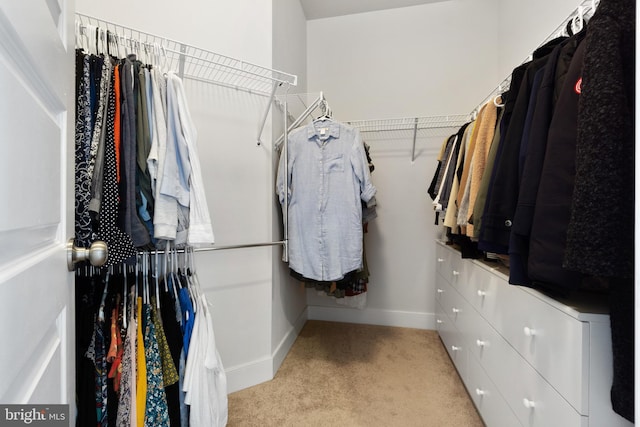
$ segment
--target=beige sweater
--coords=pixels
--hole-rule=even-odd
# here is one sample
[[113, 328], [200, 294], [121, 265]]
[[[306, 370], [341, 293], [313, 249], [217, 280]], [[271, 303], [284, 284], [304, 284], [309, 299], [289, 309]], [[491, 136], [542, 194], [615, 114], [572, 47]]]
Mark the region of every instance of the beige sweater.
[[[478, 127], [477, 135], [472, 163], [472, 174], [470, 178], [469, 203], [467, 214], [467, 222], [473, 214], [475, 203], [483, 176], [485, 172], [487, 159], [495, 131], [497, 116], [497, 107], [492, 100], [485, 104], [481, 123]], [[467, 235], [471, 237], [474, 235], [474, 225], [468, 222], [467, 229]]]

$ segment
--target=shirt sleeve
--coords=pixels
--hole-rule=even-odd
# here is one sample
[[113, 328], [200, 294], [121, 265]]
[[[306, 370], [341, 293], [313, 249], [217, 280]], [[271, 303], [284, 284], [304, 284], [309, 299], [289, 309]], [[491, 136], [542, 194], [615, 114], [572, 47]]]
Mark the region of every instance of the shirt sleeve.
[[364, 202], [368, 202], [376, 193], [376, 189], [371, 180], [368, 164], [364, 147], [360, 132], [356, 128], [354, 143], [352, 147], [351, 158], [352, 167], [360, 185], [360, 197]]
[[286, 182], [289, 181], [290, 183], [290, 177], [287, 181], [286, 177], [291, 169], [291, 164], [289, 164], [289, 171], [285, 172], [284, 169], [284, 163], [285, 150], [283, 149], [280, 154], [278, 170], [276, 181], [276, 193], [282, 206], [284, 204], [285, 196], [285, 191], [289, 192], [289, 198], [291, 194], [290, 187], [285, 190]]

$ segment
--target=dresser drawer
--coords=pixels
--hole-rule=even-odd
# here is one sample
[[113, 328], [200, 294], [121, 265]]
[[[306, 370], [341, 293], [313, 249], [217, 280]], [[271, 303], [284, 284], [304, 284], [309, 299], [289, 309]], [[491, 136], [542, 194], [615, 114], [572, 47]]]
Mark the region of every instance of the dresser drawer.
[[543, 427], [554, 426], [571, 427], [586, 426], [587, 417], [583, 416], [577, 412], [571, 404], [566, 400], [501, 336], [486, 323], [476, 325], [477, 340], [483, 344], [472, 349], [470, 358], [476, 357], [480, 364], [495, 384], [524, 427]]
[[503, 324], [501, 333], [514, 348], [579, 412], [585, 415], [589, 413], [588, 379], [589, 375], [589, 323], [580, 321], [564, 313], [528, 292], [514, 286], [519, 292], [514, 292], [504, 308], [511, 321]]
[[489, 378], [484, 370], [472, 354], [469, 354], [468, 367], [468, 379], [466, 383], [470, 395], [485, 424], [490, 427], [516, 427], [521, 425], [516, 416], [503, 397], [496, 386]]
[[436, 245], [436, 269], [446, 281], [456, 287], [462, 284], [468, 284], [468, 279], [466, 272], [469, 266], [466, 260], [462, 259], [460, 253], [449, 247], [442, 245]]
[[582, 414], [588, 414], [588, 372], [589, 324], [578, 320], [557, 309], [537, 296], [537, 291], [508, 284], [505, 277], [474, 263], [471, 274], [473, 278], [472, 285], [464, 293], [465, 297], [478, 312], [555, 388]]
[[451, 256], [455, 255], [453, 251], [445, 245], [441, 244], [436, 244], [436, 271], [446, 278], [448, 275], [451, 268]]
[[479, 315], [477, 313], [473, 308], [460, 294], [455, 288], [444, 281], [436, 281], [438, 284], [436, 292], [441, 291], [436, 298], [441, 304], [443, 310], [453, 324], [462, 332], [468, 334], [473, 324], [474, 319]]
[[467, 300], [491, 325], [499, 331], [503, 330], [512, 320], [509, 312], [505, 309], [512, 299], [519, 297], [515, 294], [520, 290], [508, 284], [505, 278], [473, 262], [470, 275], [472, 279], [467, 287], [462, 288], [461, 291]]
[[[440, 303], [436, 303], [436, 321], [439, 334], [445, 348], [456, 368], [461, 378], [465, 378], [467, 371], [467, 359], [468, 351], [464, 348], [462, 335], [446, 314], [444, 314], [444, 310]], [[438, 318], [441, 321], [438, 323]]]

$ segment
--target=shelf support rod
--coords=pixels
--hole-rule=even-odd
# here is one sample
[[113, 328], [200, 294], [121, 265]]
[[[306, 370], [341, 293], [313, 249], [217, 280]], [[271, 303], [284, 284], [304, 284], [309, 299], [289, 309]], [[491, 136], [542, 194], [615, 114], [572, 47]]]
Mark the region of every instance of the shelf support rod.
[[270, 95], [263, 117], [261, 121], [261, 125], [258, 132], [257, 143], [258, 147], [262, 143], [261, 138], [271, 106], [273, 102], [277, 88], [278, 86], [282, 84], [274, 81]]
[[411, 161], [412, 163], [416, 160], [415, 159], [416, 142], [417, 136], [418, 122], [418, 118], [417, 116], [414, 120], [413, 134], [413, 138], [412, 155]]
[[284, 241], [282, 257], [282, 262], [289, 263], [289, 248], [288, 244], [289, 238], [289, 217], [288, 219], [289, 211], [289, 189], [290, 187], [288, 167], [288, 136], [289, 132], [288, 125], [288, 91], [290, 87], [288, 85], [285, 94], [283, 121], [284, 120], [283, 150], [280, 156], [284, 156], [283, 163], [285, 178], [284, 198], [283, 213], [283, 241]]
[[181, 44], [180, 47], [180, 51], [178, 69], [178, 75], [182, 80], [184, 77], [185, 62], [186, 60], [185, 55], [187, 48], [185, 44]]

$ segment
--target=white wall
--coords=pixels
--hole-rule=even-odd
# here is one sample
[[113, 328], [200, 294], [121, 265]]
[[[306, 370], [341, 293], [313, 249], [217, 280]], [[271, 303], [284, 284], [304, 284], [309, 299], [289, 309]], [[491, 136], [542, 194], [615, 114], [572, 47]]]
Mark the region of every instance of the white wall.
[[271, 60], [271, 2], [258, 2], [247, 0], [228, 1], [186, 0], [178, 2], [174, 0], [138, 0], [134, 1], [120, 0], [105, 1], [91, 0], [76, 0], [76, 11], [142, 31], [182, 42], [204, 49], [268, 67]]
[[[498, 71], [497, 1], [454, 0], [420, 6], [308, 21], [308, 86], [310, 91], [324, 91], [337, 119], [341, 120], [458, 114], [468, 114], [495, 86], [500, 78]], [[431, 202], [426, 192], [436, 166], [436, 158], [444, 136], [419, 140], [416, 161], [411, 163], [411, 132], [404, 135], [391, 134], [385, 139], [378, 135], [368, 140], [375, 168], [371, 178], [378, 189], [378, 218], [371, 223], [365, 241], [371, 275], [366, 310], [342, 308], [327, 297], [308, 291], [309, 317], [315, 318], [427, 328], [434, 328], [434, 241], [436, 230]]]
[[490, 91], [498, 78], [497, 58], [498, 46], [496, 0], [452, 0], [438, 3], [308, 21], [308, 91], [325, 91], [336, 116], [343, 120], [467, 113]]
[[580, 4], [580, 0], [538, 0], [534, 1], [520, 0], [498, 0], [499, 8], [498, 14], [500, 24], [497, 28], [499, 32], [499, 71], [502, 79], [510, 74], [513, 68], [523, 63], [529, 54], [533, 52], [547, 37], [555, 31], [558, 27]]
[[[304, 289], [289, 276], [287, 264], [282, 262], [282, 248], [274, 249], [273, 264], [272, 317], [272, 330], [271, 341], [273, 356], [273, 371], [276, 372], [290, 348], [307, 318], [306, 313], [306, 298]], [[306, 91], [306, 59], [307, 55], [306, 30], [306, 22], [303, 10], [298, 0], [274, 0], [273, 5], [273, 68], [298, 75], [298, 85], [291, 88], [291, 92], [302, 93]], [[273, 208], [273, 240], [283, 239], [282, 215], [275, 193], [275, 186], [273, 186], [272, 197], [274, 201]], [[281, 110], [275, 108], [273, 116], [273, 135], [276, 140], [284, 131], [284, 118]], [[275, 175], [279, 158], [279, 153], [274, 151], [272, 162], [274, 174], [270, 182], [275, 183]]]
[[[207, 198], [218, 245], [271, 241], [273, 225], [273, 200], [271, 136], [271, 122], [267, 121], [263, 136], [264, 144], [257, 146], [256, 141], [258, 129], [268, 98], [207, 83], [185, 80], [186, 93], [198, 133], [198, 144]], [[272, 284], [273, 252], [270, 247], [198, 253], [196, 257], [198, 275], [211, 303], [218, 348], [227, 372], [230, 392], [273, 378], [271, 330], [272, 318]], [[107, 2], [77, 0], [76, 11], [86, 14], [271, 68], [272, 56], [272, 2], [256, 2], [252, 0], [213, 2], [202, 0], [186, 0], [179, 3], [172, 0], [114, 0]]]

